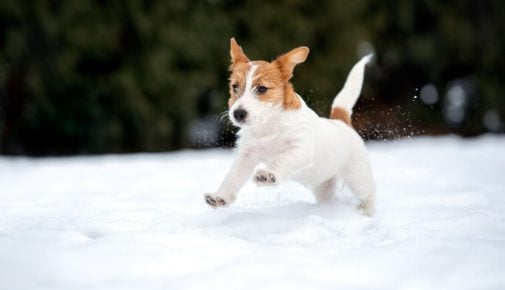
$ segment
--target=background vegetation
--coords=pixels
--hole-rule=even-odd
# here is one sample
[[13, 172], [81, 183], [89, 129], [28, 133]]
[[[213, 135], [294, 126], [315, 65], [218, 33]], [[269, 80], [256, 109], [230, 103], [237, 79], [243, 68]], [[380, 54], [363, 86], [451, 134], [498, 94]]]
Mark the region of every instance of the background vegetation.
[[152, 151], [231, 144], [233, 133], [226, 122], [220, 122], [216, 116], [226, 108], [230, 37], [234, 35], [252, 59], [270, 59], [298, 45], [308, 45], [311, 49], [309, 60], [295, 71], [294, 83], [297, 90], [316, 111], [327, 115], [332, 98], [341, 86], [352, 64], [366, 52], [376, 51], [375, 63], [368, 69], [363, 96], [356, 109], [355, 124], [365, 138], [389, 138], [422, 133], [437, 134], [452, 132], [467, 136], [504, 131], [505, 101], [505, 2], [500, 0], [412, 1], [355, 0], [351, 1], [295, 0], [274, 1], [198, 0], [193, 1], [49, 0], [1, 0], [0, 5], [0, 153], [40, 155]]

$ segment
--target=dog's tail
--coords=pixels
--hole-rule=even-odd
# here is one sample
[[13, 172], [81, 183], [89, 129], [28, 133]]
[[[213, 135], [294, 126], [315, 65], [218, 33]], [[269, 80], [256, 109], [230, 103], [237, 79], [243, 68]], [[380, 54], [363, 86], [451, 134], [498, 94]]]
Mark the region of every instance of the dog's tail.
[[336, 119], [341, 120], [347, 124], [351, 126], [351, 118], [352, 110], [360, 94], [363, 82], [365, 65], [370, 61], [374, 54], [369, 54], [361, 59], [359, 62], [357, 62], [351, 70], [343, 87], [334, 99], [331, 110], [330, 119]]

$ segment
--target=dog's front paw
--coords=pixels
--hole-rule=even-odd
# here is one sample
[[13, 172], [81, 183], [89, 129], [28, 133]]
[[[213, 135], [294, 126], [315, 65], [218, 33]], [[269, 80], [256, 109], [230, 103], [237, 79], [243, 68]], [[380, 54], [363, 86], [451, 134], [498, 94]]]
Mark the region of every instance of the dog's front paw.
[[259, 186], [265, 186], [274, 185], [278, 184], [279, 180], [276, 175], [276, 174], [266, 169], [260, 169], [255, 172], [254, 182]]
[[223, 207], [227, 206], [233, 202], [233, 200], [229, 198], [226, 198], [222, 196], [219, 196], [215, 194], [205, 194], [204, 197], [207, 204], [214, 208]]

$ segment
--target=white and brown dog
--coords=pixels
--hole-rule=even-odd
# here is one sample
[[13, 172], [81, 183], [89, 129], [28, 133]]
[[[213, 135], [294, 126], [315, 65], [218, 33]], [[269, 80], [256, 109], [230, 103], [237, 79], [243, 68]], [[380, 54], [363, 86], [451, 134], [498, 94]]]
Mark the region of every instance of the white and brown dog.
[[309, 52], [308, 47], [298, 47], [270, 62], [264, 61], [250, 61], [236, 41], [232, 37], [230, 54], [232, 63], [230, 67], [231, 74], [230, 81], [229, 117], [234, 125], [239, 127], [238, 154], [220, 187], [215, 193], [205, 194], [205, 201], [213, 207], [222, 207], [233, 203], [238, 192], [251, 176], [258, 165], [263, 163], [266, 167], [255, 170], [253, 181], [259, 186], [274, 186], [285, 180], [292, 180], [300, 183], [312, 190], [317, 201], [323, 202], [332, 200], [336, 189], [337, 181], [343, 181], [359, 199], [361, 211], [369, 216], [373, 213], [375, 188], [367, 152], [363, 141], [351, 125], [351, 117], [352, 109], [360, 94], [365, 66], [372, 56], [363, 57], [352, 69], [343, 88], [333, 101], [330, 119], [320, 117], [308, 107], [300, 96], [296, 94], [290, 81], [295, 66], [305, 61]]

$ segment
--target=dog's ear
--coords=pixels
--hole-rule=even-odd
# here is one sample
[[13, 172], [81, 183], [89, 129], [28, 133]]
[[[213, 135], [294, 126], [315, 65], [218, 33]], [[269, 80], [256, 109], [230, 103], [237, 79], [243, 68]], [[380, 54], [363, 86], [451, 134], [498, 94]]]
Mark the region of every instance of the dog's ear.
[[285, 80], [289, 80], [292, 76], [294, 68], [297, 64], [303, 63], [306, 59], [308, 55], [309, 51], [308, 47], [303, 46], [294, 49], [280, 56], [274, 61], [280, 69], [282, 73], [282, 75]]
[[234, 37], [233, 36], [230, 40], [230, 53], [232, 64], [243, 62], [247, 62], [251, 61], [249, 59], [244, 53], [241, 47], [239, 46]]

